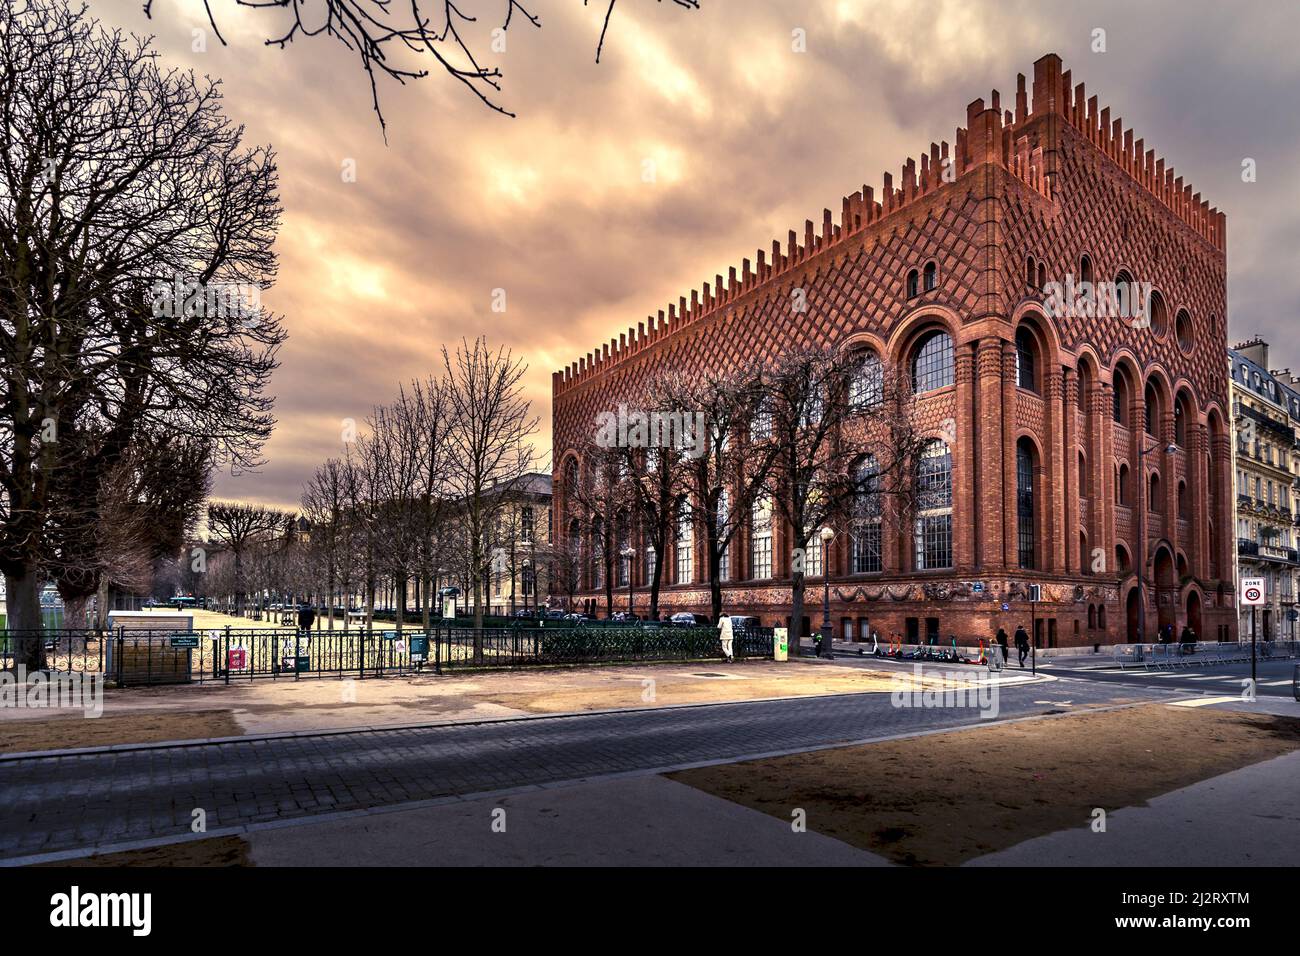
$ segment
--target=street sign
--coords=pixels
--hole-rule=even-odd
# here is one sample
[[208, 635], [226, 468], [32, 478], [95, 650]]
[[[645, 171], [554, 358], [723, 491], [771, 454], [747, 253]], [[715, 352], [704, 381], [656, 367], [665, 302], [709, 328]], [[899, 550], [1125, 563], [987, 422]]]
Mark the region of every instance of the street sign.
[[197, 635], [186, 635], [182, 636], [170, 637], [170, 645], [174, 648], [197, 648], [199, 645], [199, 639]]
[[1265, 593], [1265, 579], [1256, 577], [1241, 579], [1241, 596], [1242, 604], [1246, 606], [1261, 606], [1266, 604]]

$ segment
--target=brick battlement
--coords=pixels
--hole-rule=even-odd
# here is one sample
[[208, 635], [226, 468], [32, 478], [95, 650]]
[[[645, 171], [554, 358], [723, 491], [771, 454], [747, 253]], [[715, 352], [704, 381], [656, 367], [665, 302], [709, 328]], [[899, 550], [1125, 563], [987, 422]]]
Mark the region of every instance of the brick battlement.
[[558, 396], [654, 345], [662, 339], [734, 303], [749, 292], [774, 281], [826, 251], [898, 217], [923, 198], [952, 188], [968, 173], [987, 164], [999, 167], [1050, 202], [1056, 170], [1057, 116], [1062, 119], [1209, 244], [1222, 253], [1226, 248], [1226, 219], [1159, 159], [1117, 119], [1110, 120], [1110, 107], [1098, 111], [1097, 97], [1086, 98], [1083, 82], [1072, 88], [1070, 71], [1062, 72], [1060, 56], [1049, 53], [1035, 62], [1031, 107], [1024, 74], [1018, 74], [1014, 110], [1001, 111], [999, 91], [993, 90], [988, 106], [981, 97], [967, 106], [967, 125], [956, 129], [954, 149], [946, 142], [931, 144], [918, 163], [910, 157], [902, 166], [899, 187], [889, 172], [884, 173], [879, 200], [868, 185], [842, 198], [838, 223], [829, 209], [824, 209], [819, 233], [812, 220], [805, 220], [802, 240], [790, 229], [784, 247], [779, 239], [772, 240], [770, 254], [759, 248], [753, 261], [744, 258], [739, 269], [730, 266], [725, 282], [721, 273], [661, 311], [553, 375], [553, 394]]

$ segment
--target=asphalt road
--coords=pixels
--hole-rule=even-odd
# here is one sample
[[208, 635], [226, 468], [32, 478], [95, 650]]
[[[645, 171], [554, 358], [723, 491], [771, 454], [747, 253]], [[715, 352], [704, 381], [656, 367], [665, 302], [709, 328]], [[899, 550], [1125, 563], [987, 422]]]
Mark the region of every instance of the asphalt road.
[[[982, 722], [978, 711], [966, 707], [894, 707], [889, 694], [877, 693], [505, 721], [493, 723], [254, 740], [88, 754], [0, 760], [0, 793], [5, 794], [0, 824], [0, 863], [6, 858], [190, 834], [195, 809], [205, 811], [207, 833], [235, 825], [289, 820], [342, 810], [367, 808], [627, 772], [641, 772]], [[999, 687], [998, 716], [1003, 719], [1123, 700], [1170, 697], [1167, 691], [1099, 681], [1019, 684]]]

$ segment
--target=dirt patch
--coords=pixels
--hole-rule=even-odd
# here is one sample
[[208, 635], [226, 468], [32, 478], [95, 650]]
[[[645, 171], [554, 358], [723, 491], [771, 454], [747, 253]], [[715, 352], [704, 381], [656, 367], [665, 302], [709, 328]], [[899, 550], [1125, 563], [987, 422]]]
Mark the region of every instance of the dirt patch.
[[243, 735], [243, 731], [230, 710], [200, 710], [191, 712], [177, 711], [107, 715], [96, 718], [65, 716], [45, 720], [33, 719], [11, 720], [0, 723], [0, 752], [7, 753], [76, 748]]
[[95, 855], [57, 863], [38, 864], [43, 867], [221, 867], [252, 866], [249, 843], [240, 837], [220, 837], [216, 838], [189, 841], [150, 848]]
[[471, 698], [531, 713], [552, 713], [640, 707], [650, 708], [692, 703], [729, 702], [767, 698], [848, 693], [890, 692], [896, 688], [893, 675], [856, 668], [804, 667], [786, 665], [783, 673], [739, 666], [723, 671], [705, 667], [690, 671], [630, 673], [625, 670], [591, 680], [588, 686], [542, 688], [520, 692], [495, 689], [468, 694]]
[[793, 808], [805, 809], [809, 828], [907, 865], [954, 865], [1065, 828], [1088, 825], [1095, 807], [1111, 811], [1138, 804], [1193, 783], [1300, 749], [1300, 720], [1268, 715], [1194, 709], [1155, 704], [1110, 711], [1078, 714], [673, 773], [671, 778], [790, 822]]

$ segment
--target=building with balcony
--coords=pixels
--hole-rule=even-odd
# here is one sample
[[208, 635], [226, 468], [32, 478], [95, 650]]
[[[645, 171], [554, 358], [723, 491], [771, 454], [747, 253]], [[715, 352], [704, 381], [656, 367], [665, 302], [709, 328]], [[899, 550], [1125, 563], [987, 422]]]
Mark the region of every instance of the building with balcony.
[[1239, 632], [1244, 636], [1254, 633], [1262, 640], [1293, 639], [1297, 633], [1296, 585], [1300, 570], [1298, 557], [1300, 497], [1297, 481], [1300, 474], [1300, 448], [1297, 444], [1297, 429], [1300, 425], [1300, 384], [1289, 370], [1269, 370], [1269, 344], [1257, 337], [1228, 350], [1233, 423], [1235, 524], [1238, 579], [1253, 577], [1264, 579], [1267, 602], [1262, 608], [1240, 608]]

